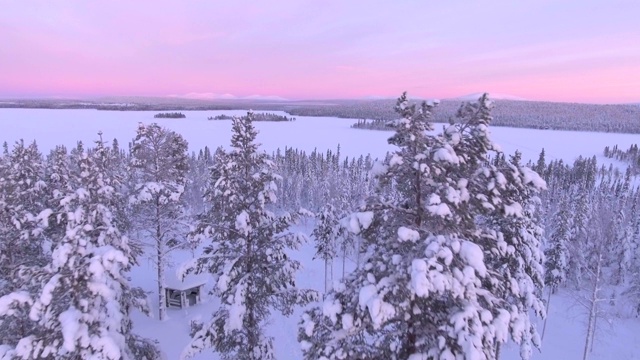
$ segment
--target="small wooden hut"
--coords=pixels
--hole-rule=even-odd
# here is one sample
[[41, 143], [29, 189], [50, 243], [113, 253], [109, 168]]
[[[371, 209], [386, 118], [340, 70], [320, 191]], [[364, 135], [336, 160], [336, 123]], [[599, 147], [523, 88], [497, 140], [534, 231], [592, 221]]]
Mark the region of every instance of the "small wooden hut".
[[168, 308], [173, 307], [184, 308], [198, 304], [202, 301], [203, 289], [208, 279], [206, 275], [189, 275], [182, 281], [175, 276], [175, 271], [171, 271], [165, 275], [165, 285], [166, 305]]

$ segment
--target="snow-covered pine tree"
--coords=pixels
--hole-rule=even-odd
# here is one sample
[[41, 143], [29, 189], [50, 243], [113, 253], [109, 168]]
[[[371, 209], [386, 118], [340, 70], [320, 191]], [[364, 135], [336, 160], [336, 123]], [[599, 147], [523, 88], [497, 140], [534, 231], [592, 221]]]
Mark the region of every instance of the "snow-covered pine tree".
[[544, 172], [546, 168], [546, 160], [545, 152], [544, 148], [543, 148], [536, 163], [536, 165], [534, 169], [538, 174], [542, 175]]
[[[540, 316], [544, 314], [543, 302], [540, 297], [543, 284], [543, 256], [541, 248], [542, 230], [538, 223], [536, 212], [540, 202], [537, 194], [547, 186], [536, 172], [520, 164], [520, 154], [516, 153], [508, 162], [490, 138], [488, 128], [492, 119], [491, 112], [492, 104], [485, 93], [476, 103], [465, 103], [457, 113], [458, 121], [444, 131], [443, 135], [453, 149], [458, 165], [456, 169], [451, 169], [445, 178], [451, 184], [465, 184], [464, 193], [469, 199], [460, 201], [451, 200], [451, 189], [439, 195], [439, 200], [447, 205], [452, 214], [444, 219], [445, 244], [455, 255], [460, 239], [474, 244], [481, 248], [484, 267], [496, 270], [484, 274], [482, 269], [470, 264], [475, 269], [480, 282], [475, 289], [468, 289], [468, 298], [456, 307], [466, 309], [451, 316], [451, 322], [444, 327], [449, 327], [457, 320], [458, 326], [464, 321], [467, 325], [461, 330], [454, 325], [449, 331], [448, 347], [453, 353], [461, 352], [468, 356], [474, 353], [489, 358], [499, 357], [501, 345], [510, 339], [521, 345], [521, 358], [530, 358], [532, 346], [539, 346], [538, 335], [529, 317], [530, 309]], [[499, 160], [494, 166], [487, 160], [490, 155]], [[466, 262], [468, 255], [460, 251], [459, 256]], [[455, 267], [450, 266], [454, 279], [456, 271]], [[466, 352], [457, 347], [467, 347]], [[457, 270], [464, 272], [464, 267]]]
[[[102, 132], [98, 132], [99, 138], [95, 143], [95, 147], [87, 151], [97, 164], [97, 169], [101, 171], [104, 183], [109, 184], [114, 190], [109, 203], [111, 207], [113, 224], [123, 235], [130, 231], [133, 223], [133, 217], [127, 206], [128, 202], [131, 184], [133, 180], [133, 172], [127, 167], [125, 154], [119, 148], [118, 142], [114, 139], [112, 148], [107, 147], [103, 141]], [[144, 338], [132, 332], [133, 325], [130, 316], [132, 310], [136, 309], [148, 316], [153, 316], [146, 294], [143, 289], [137, 287], [125, 286], [119, 301], [122, 310], [123, 320], [122, 326], [125, 337], [127, 355], [123, 358], [147, 360], [160, 359], [161, 355], [157, 341]], [[138, 265], [138, 258], [143, 254], [143, 250], [139, 243], [127, 238], [128, 252], [128, 266], [123, 270], [128, 273], [133, 265]], [[131, 153], [131, 143], [129, 143]]]
[[[362, 210], [347, 217], [345, 223], [351, 232], [363, 235], [364, 245], [370, 254], [362, 266], [344, 279], [344, 284], [331, 290], [321, 308], [314, 308], [303, 315], [299, 335], [305, 358], [310, 359], [372, 359], [376, 358], [395, 359], [406, 358], [416, 353], [421, 346], [427, 346], [422, 335], [434, 331], [428, 319], [415, 318], [414, 313], [422, 308], [411, 287], [411, 264], [415, 256], [425, 250], [420, 239], [428, 234], [424, 226], [427, 217], [428, 195], [433, 186], [427, 185], [432, 170], [428, 156], [435, 139], [426, 133], [433, 128], [430, 122], [432, 106], [424, 103], [417, 110], [415, 105], [410, 105], [405, 92], [397, 101], [396, 110], [402, 118], [389, 142], [399, 148], [383, 163], [376, 164], [371, 172], [380, 179], [380, 187]], [[390, 196], [385, 196], [384, 187], [390, 187], [394, 189]]]
[[25, 145], [24, 140], [19, 140], [15, 145], [8, 157], [6, 173], [0, 183], [0, 197], [5, 205], [0, 211], [0, 239], [4, 240], [0, 242], [0, 283], [4, 280], [8, 280], [12, 277], [12, 273], [19, 265], [38, 265], [43, 258], [42, 237], [31, 237], [31, 232], [29, 226], [34, 224], [30, 221], [44, 208], [42, 197], [46, 186], [43, 180], [44, 174], [43, 160], [35, 142], [29, 145]]
[[[28, 280], [22, 279], [16, 276], [19, 269], [24, 266], [36, 266], [44, 264], [46, 260], [45, 251], [50, 250], [43, 247], [45, 238], [36, 224], [40, 212], [44, 209], [43, 198], [45, 194], [45, 185], [43, 181], [43, 161], [36, 144], [25, 145], [23, 140], [16, 142], [10, 153], [6, 147], [0, 178], [0, 296], [27, 289], [31, 285]], [[24, 307], [15, 310], [17, 317], [11, 321], [0, 321], [0, 344], [14, 346], [21, 337], [26, 335], [31, 329]]]
[[189, 157], [188, 169], [190, 169], [187, 175], [187, 181], [184, 198], [188, 212], [194, 214], [201, 213], [203, 210], [203, 188], [206, 183], [201, 180], [206, 176], [202, 175], [207, 172], [201, 169], [201, 163], [197, 158], [194, 151]]
[[[44, 204], [45, 208], [54, 209], [58, 209], [60, 199], [72, 190], [70, 167], [70, 159], [66, 147], [61, 145], [56, 147], [48, 154], [45, 170], [45, 182], [47, 187], [44, 198]], [[49, 246], [52, 249], [54, 245], [53, 241], [59, 240], [63, 238], [66, 231], [66, 224], [61, 217], [60, 222], [55, 217], [56, 213], [52, 212], [48, 224], [44, 231], [45, 236], [50, 243]]]
[[[490, 101], [484, 95], [477, 103], [464, 105], [457, 114], [462, 123], [449, 126], [440, 137], [426, 135], [431, 108], [425, 104], [417, 112], [404, 95], [398, 101], [397, 110], [403, 117], [390, 141], [400, 147], [383, 165], [377, 165], [374, 172], [380, 174], [384, 183], [392, 183], [396, 195], [387, 200], [378, 192], [359, 213], [352, 215], [349, 221], [354, 232], [362, 232], [370, 255], [365, 264], [346, 279], [345, 285], [331, 292], [321, 309], [313, 309], [304, 315], [298, 336], [307, 359], [377, 358], [402, 359], [496, 358], [497, 346], [511, 338], [526, 347], [532, 339], [528, 309], [539, 304], [535, 287], [542, 282], [542, 270], [537, 228], [530, 220], [529, 206], [537, 189], [545, 184], [532, 170], [514, 165], [510, 168], [513, 174], [507, 175], [488, 165], [487, 152], [495, 148], [487, 135], [490, 119]], [[525, 281], [532, 287], [522, 294], [509, 289], [509, 282]], [[500, 271], [487, 270], [501, 262], [506, 265]], [[507, 178], [514, 180], [516, 184], [508, 184]], [[507, 224], [515, 226], [509, 233]]]
[[8, 143], [4, 140], [2, 147], [2, 154], [0, 154], [0, 181], [4, 181], [4, 179], [9, 168], [9, 152]]
[[[104, 184], [109, 184], [114, 191], [108, 204], [111, 208], [113, 226], [117, 228], [123, 235], [130, 231], [133, 223], [133, 217], [127, 206], [133, 174], [127, 167], [125, 154], [119, 148], [118, 141], [114, 139], [112, 148], [107, 147], [102, 139], [102, 132], [98, 132], [99, 138], [95, 143], [95, 147], [88, 151], [90, 157], [94, 158], [97, 170], [101, 172]], [[130, 317], [132, 310], [136, 309], [146, 315], [152, 317], [151, 309], [145, 291], [138, 287], [125, 286], [119, 300], [122, 311], [122, 327], [125, 338], [125, 349], [127, 353], [122, 358], [127, 359], [133, 359], [150, 360], [162, 358], [157, 341], [144, 338], [132, 332], [133, 324]], [[128, 252], [128, 264], [123, 272], [129, 272], [132, 266], [138, 265], [138, 257], [144, 253], [140, 244], [127, 238]]]
[[572, 222], [572, 230], [570, 236], [570, 241], [567, 247], [569, 252], [568, 263], [567, 279], [571, 280], [576, 289], [580, 289], [583, 279], [585, 270], [588, 266], [586, 256], [588, 245], [588, 224], [592, 213], [591, 209], [592, 205], [591, 193], [594, 189], [585, 188], [570, 196], [575, 196], [574, 206], [572, 209], [573, 217]]
[[110, 171], [116, 175], [113, 175], [119, 179], [120, 185], [118, 190], [122, 192], [129, 190], [128, 187], [132, 187], [131, 183], [132, 181], [132, 174], [129, 167], [130, 162], [129, 158], [132, 154], [131, 148], [129, 155], [122, 149], [120, 147], [118, 140], [114, 138], [111, 146], [108, 151], [109, 165]]
[[45, 171], [45, 180], [48, 190], [51, 194], [52, 198], [57, 198], [61, 194], [66, 194], [71, 190], [69, 161], [70, 161], [68, 152], [65, 146], [59, 145], [52, 150], [48, 156]]
[[[547, 188], [543, 179], [530, 168], [521, 164], [521, 154], [517, 151], [508, 161], [504, 161], [495, 168], [489, 167], [492, 174], [487, 185], [478, 187], [490, 190], [485, 195], [496, 208], [485, 215], [494, 226], [476, 242], [485, 250], [485, 263], [488, 269], [495, 269], [495, 274], [485, 279], [485, 287], [501, 301], [486, 308], [494, 314], [509, 315], [510, 321], [505, 327], [506, 334], [497, 334], [495, 358], [499, 358], [501, 345], [508, 340], [507, 335], [520, 346], [520, 354], [523, 359], [530, 358], [534, 346], [540, 347], [539, 335], [529, 315], [532, 312], [539, 316], [545, 316], [545, 307], [541, 297], [544, 284], [543, 256], [542, 248], [543, 230], [538, 222], [539, 218], [536, 213], [541, 203], [538, 194]], [[476, 204], [476, 208], [484, 208], [486, 204]], [[477, 194], [474, 199], [480, 199]]]
[[336, 255], [336, 251], [337, 243], [345, 230], [340, 223], [340, 217], [335, 207], [331, 204], [327, 204], [316, 214], [316, 225], [311, 235], [314, 239], [316, 243], [316, 257], [323, 259], [325, 263], [325, 286], [324, 284], [325, 293], [331, 288], [333, 281], [333, 260]]
[[[607, 281], [605, 274], [606, 256], [610, 247], [615, 243], [616, 231], [615, 208], [611, 197], [607, 194], [600, 193], [592, 202], [588, 224], [588, 236], [590, 241], [586, 242], [584, 248], [588, 262], [584, 275], [585, 285], [577, 294], [579, 304], [583, 306], [588, 319], [587, 324], [585, 344], [583, 355], [583, 360], [588, 360], [589, 356], [592, 351], [598, 327], [598, 322], [607, 319], [606, 314], [601, 304], [612, 300], [604, 291], [604, 286]], [[589, 289], [586, 293], [581, 290]]]
[[75, 173], [79, 171], [78, 167], [77, 169], [78, 159], [84, 155], [86, 151], [84, 144], [82, 141], [77, 141], [76, 146], [71, 149], [70, 149], [69, 153], [70, 157], [70, 170]]
[[306, 240], [304, 235], [290, 232], [289, 228], [296, 220], [296, 214], [285, 214], [278, 216], [267, 208], [276, 201], [275, 195], [279, 178], [274, 172], [272, 162], [265, 153], [259, 151], [256, 141], [257, 132], [252, 123], [253, 113], [248, 113], [246, 117], [234, 118], [232, 123], [231, 152], [220, 152], [216, 172], [212, 171], [212, 182], [206, 194], [210, 209], [200, 217], [199, 223], [191, 235], [207, 243], [203, 255], [185, 266], [185, 272], [210, 273], [217, 279], [215, 290], [222, 302], [221, 308], [214, 313], [212, 320], [195, 332], [192, 340], [182, 354], [182, 358], [188, 358], [206, 348], [212, 348], [225, 359], [273, 359], [273, 339], [266, 335], [264, 329], [271, 313], [275, 310], [289, 316], [296, 305], [302, 305], [317, 299], [317, 292], [298, 289], [295, 284], [295, 274], [301, 265], [286, 254], [289, 250], [296, 249]]
[[640, 199], [637, 192], [633, 199], [633, 204], [630, 211], [630, 228], [632, 243], [632, 257], [631, 266], [629, 270], [630, 274], [630, 285], [624, 294], [626, 296], [631, 300], [635, 307], [636, 316], [640, 316], [640, 215], [638, 212], [638, 206], [640, 206]]
[[136, 138], [133, 140], [131, 166], [135, 183], [129, 202], [133, 206], [135, 217], [134, 227], [142, 232], [144, 238], [139, 241], [153, 250], [152, 261], [157, 269], [159, 319], [163, 321], [166, 317], [165, 274], [170, 258], [171, 252], [177, 249], [184, 248], [187, 244], [185, 239], [188, 228], [186, 224], [186, 213], [182, 197], [184, 193], [188, 168], [187, 143], [182, 136], [170, 130], [161, 127], [155, 123], [150, 125], [139, 124]]
[[567, 245], [570, 241], [571, 227], [571, 215], [568, 201], [565, 194], [560, 200], [557, 209], [551, 221], [553, 225], [553, 230], [549, 238], [549, 242], [545, 253], [546, 257], [545, 268], [545, 285], [549, 287], [550, 293], [555, 293], [560, 285], [566, 280], [566, 273], [568, 269], [568, 254]]
[[[0, 298], [0, 302], [4, 305], [0, 310], [0, 317], [15, 317], [17, 309], [27, 304], [30, 308], [28, 318], [34, 323], [28, 334], [20, 339], [12, 351], [19, 359], [39, 359], [43, 358], [70, 359], [93, 358], [118, 360], [135, 359], [146, 359], [140, 353], [140, 348], [130, 348], [128, 344], [136, 346], [153, 344], [130, 333], [131, 327], [128, 309], [122, 305], [135, 303], [130, 296], [132, 292], [124, 273], [130, 266], [131, 258], [127, 237], [121, 234], [114, 221], [112, 202], [115, 194], [106, 166], [106, 151], [100, 140], [91, 156], [77, 154], [77, 169], [72, 180], [72, 190], [66, 193], [60, 200], [56, 218], [65, 220], [66, 232], [61, 240], [54, 241], [54, 248], [49, 263], [42, 267], [22, 268], [18, 276], [37, 285], [35, 291], [17, 291]], [[41, 226], [47, 226], [50, 211], [43, 211], [36, 219]], [[146, 360], [156, 359], [159, 352], [148, 350]]]
[[616, 209], [613, 221], [614, 235], [611, 242], [608, 258], [605, 263], [613, 268], [611, 283], [618, 285], [625, 282], [632, 266], [633, 252], [633, 240], [632, 227], [626, 217], [626, 200], [627, 192], [620, 200], [611, 205]]

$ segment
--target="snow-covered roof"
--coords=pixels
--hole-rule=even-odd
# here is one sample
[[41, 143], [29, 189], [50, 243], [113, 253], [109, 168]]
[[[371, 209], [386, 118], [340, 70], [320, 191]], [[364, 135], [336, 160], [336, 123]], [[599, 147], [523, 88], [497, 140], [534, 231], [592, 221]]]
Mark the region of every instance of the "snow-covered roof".
[[184, 281], [181, 281], [176, 275], [175, 269], [171, 269], [165, 272], [164, 287], [167, 288], [182, 291], [194, 288], [199, 286], [204, 285], [209, 281], [210, 277], [208, 274], [200, 274], [198, 275], [190, 274], [185, 277]]

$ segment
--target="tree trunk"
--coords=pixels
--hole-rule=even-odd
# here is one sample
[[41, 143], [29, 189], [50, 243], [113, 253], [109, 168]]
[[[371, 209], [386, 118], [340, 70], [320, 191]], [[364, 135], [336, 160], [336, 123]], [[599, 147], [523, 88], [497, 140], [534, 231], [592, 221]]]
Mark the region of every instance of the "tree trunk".
[[592, 345], [594, 338], [597, 313], [598, 294], [599, 290], [599, 285], [601, 274], [602, 254], [600, 253], [598, 257], [595, 276], [593, 288], [590, 301], [589, 314], [587, 332], [583, 356], [583, 360], [588, 360], [589, 355], [591, 351]]
[[355, 250], [356, 254], [356, 269], [359, 269], [360, 263], [360, 253], [361, 245], [360, 240], [361, 242], [359, 235], [356, 240]]
[[333, 285], [333, 278], [334, 280], [333, 273], [333, 257], [331, 257], [329, 263], [329, 277], [330, 275], [329, 289], [331, 289]]
[[342, 265], [342, 280], [344, 280], [345, 276], [346, 260], [346, 256], [347, 248], [345, 245], [343, 248]]
[[423, 212], [421, 200], [422, 193], [421, 192], [421, 175], [419, 171], [416, 174], [416, 208], [417, 214], [416, 223], [417, 227], [420, 227], [422, 223], [422, 216]]
[[158, 236], [157, 243], [157, 267], [158, 275], [159, 307], [159, 320], [162, 321], [166, 319], [166, 293], [164, 285], [165, 283], [165, 274], [164, 251], [164, 247], [162, 242], [159, 237], [160, 233], [160, 227], [161, 226], [157, 225], [156, 230], [157, 231], [156, 236]]
[[[254, 348], [255, 349], [259, 347], [259, 340], [260, 336], [255, 317], [255, 306], [251, 295], [254, 289], [252, 289], [253, 283], [252, 281], [253, 277], [253, 243], [251, 237], [247, 235], [247, 251], [246, 255], [247, 273], [247, 286], [245, 290], [245, 299], [247, 322], [247, 326], [246, 330], [247, 334], [247, 345], [250, 350], [249, 354], [255, 354]], [[252, 359], [253, 355], [251, 355]]]
[[597, 324], [598, 316], [599, 318], [597, 311], [598, 313], [597, 306], [596, 308], [596, 312], [594, 320], [592, 338], [589, 352], [593, 352], [593, 349], [595, 341], [594, 342], [596, 331], [597, 333]]
[[329, 284], [328, 286], [329, 280], [329, 259], [327, 258], [325, 258], [325, 264], [324, 285], [324, 290], [325, 296], [329, 289]]
[[550, 287], [546, 305], [546, 315], [544, 321], [543, 328], [541, 336], [541, 343], [543, 340], [545, 335], [548, 317], [549, 315], [550, 301], [552, 293], [552, 289]]
[[165, 274], [164, 251], [164, 245], [160, 223], [160, 205], [159, 200], [156, 195], [155, 211], [156, 209], [156, 216], [155, 220], [156, 226], [155, 232], [157, 256], [158, 286], [159, 295], [158, 299], [159, 301], [159, 320], [162, 321], [166, 319], [166, 293], [164, 285], [165, 283]]
[[[416, 341], [417, 340], [415, 328], [416, 326], [414, 322], [412, 317], [410, 317], [407, 322], [407, 354], [410, 356], [417, 352]], [[414, 301], [410, 301], [409, 308], [412, 309], [415, 307]]]

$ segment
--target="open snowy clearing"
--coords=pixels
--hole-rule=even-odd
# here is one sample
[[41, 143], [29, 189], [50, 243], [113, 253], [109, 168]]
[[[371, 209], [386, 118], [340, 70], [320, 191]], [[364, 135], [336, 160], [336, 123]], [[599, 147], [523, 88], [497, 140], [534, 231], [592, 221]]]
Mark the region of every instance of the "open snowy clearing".
[[[47, 153], [54, 145], [61, 144], [73, 147], [78, 139], [88, 144], [95, 140], [99, 130], [103, 131], [106, 142], [116, 137], [123, 147], [132, 139], [138, 122], [150, 123], [155, 122], [181, 133], [189, 142], [192, 151], [206, 147], [228, 146], [230, 133], [231, 121], [208, 121], [207, 117], [221, 114], [242, 115], [247, 111], [185, 111], [187, 119], [153, 119], [154, 112], [120, 112], [79, 110], [0, 109], [0, 141], [12, 142], [21, 138], [27, 141], [36, 140], [42, 152]], [[296, 122], [257, 122], [256, 126], [260, 132], [258, 138], [268, 152], [287, 146], [307, 151], [334, 149], [339, 143], [343, 155], [352, 157], [370, 153], [375, 157], [382, 157], [392, 147], [385, 143], [391, 132], [350, 129], [353, 119], [298, 117]], [[603, 147], [615, 145], [625, 149], [640, 139], [637, 135], [523, 129], [492, 127], [493, 139], [508, 153], [520, 150], [526, 160], [536, 160], [541, 148], [545, 148], [548, 159], [560, 159], [571, 161], [578, 156], [598, 156], [599, 162], [607, 160], [602, 156]], [[584, 345], [585, 317], [570, 297], [561, 294], [553, 298], [542, 353], [534, 355], [534, 359], [579, 359]], [[206, 321], [217, 306], [217, 300], [207, 298], [204, 303], [184, 310], [169, 310], [169, 320], [162, 322], [136, 314], [135, 330], [144, 336], [157, 339], [168, 359], [177, 359], [189, 339], [188, 333], [189, 321], [197, 317]], [[635, 350], [640, 339], [640, 323], [637, 319], [621, 320], [617, 319], [613, 325], [606, 327], [597, 335], [593, 359], [640, 359], [640, 355]], [[290, 318], [275, 317], [268, 332], [275, 337], [276, 356], [280, 359], [299, 359], [302, 355], [296, 339], [300, 310]], [[322, 290], [324, 269], [322, 260], [313, 260], [313, 245], [309, 244], [293, 255], [305, 265], [298, 277], [299, 287]], [[143, 258], [132, 274], [132, 282], [150, 292], [150, 299], [155, 308], [156, 289], [154, 268]], [[518, 350], [511, 344], [504, 353], [503, 359], [519, 359]], [[174, 264], [190, 259], [191, 254], [187, 251], [175, 254]], [[218, 359], [210, 352], [206, 352], [195, 359]], [[336, 279], [342, 271], [340, 260], [334, 263]], [[311, 223], [297, 229], [309, 234], [312, 228]]]

